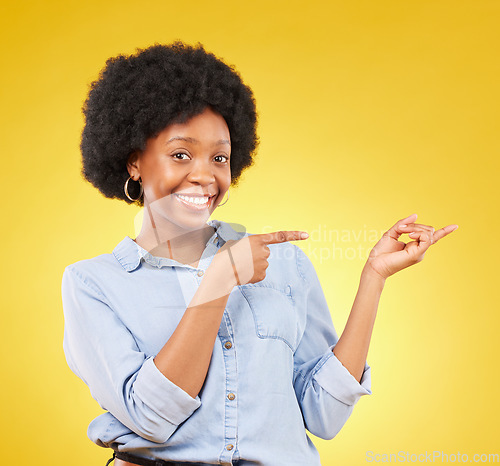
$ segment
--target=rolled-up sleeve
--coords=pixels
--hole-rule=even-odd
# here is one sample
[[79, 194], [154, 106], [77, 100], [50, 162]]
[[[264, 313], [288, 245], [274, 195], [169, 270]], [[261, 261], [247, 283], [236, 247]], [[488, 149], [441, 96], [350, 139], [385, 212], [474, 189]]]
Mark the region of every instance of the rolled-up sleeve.
[[371, 394], [371, 370], [367, 363], [359, 383], [334, 355], [333, 349], [338, 339], [321, 285], [312, 262], [300, 248], [296, 247], [297, 268], [303, 280], [303, 290], [301, 303], [305, 317], [304, 331], [294, 355], [294, 387], [302, 412], [306, 428], [313, 434], [324, 439], [331, 439], [340, 431], [352, 412], [354, 406], [362, 395]]
[[137, 435], [156, 443], [165, 443], [174, 432], [180, 423], [186, 420], [201, 404], [199, 397], [193, 398], [161, 373], [156, 366], [152, 356], [140, 351], [134, 337], [110, 306], [105, 297], [93, 281], [72, 265], [65, 268], [62, 280], [62, 297], [65, 323], [63, 347], [68, 364], [72, 371], [86, 383], [94, 399], [106, 410]]

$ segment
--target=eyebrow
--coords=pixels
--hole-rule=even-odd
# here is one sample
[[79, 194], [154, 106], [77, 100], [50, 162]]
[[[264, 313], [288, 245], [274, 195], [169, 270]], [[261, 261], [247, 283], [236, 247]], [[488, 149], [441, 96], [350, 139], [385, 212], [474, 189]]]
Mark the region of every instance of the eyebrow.
[[[166, 145], [176, 140], [184, 141], [190, 143], [196, 144], [200, 142], [196, 139], [191, 137], [176, 136], [171, 138], [167, 141], [165, 145]], [[215, 142], [214, 145], [219, 145], [226, 144], [230, 146], [231, 146], [231, 144], [229, 140], [225, 139], [219, 139], [221, 140]]]

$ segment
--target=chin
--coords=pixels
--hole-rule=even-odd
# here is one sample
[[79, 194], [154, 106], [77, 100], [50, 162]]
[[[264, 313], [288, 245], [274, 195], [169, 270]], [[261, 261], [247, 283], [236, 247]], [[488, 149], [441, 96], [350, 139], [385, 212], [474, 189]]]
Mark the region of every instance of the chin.
[[151, 204], [151, 211], [157, 228], [161, 228], [162, 222], [168, 228], [168, 223], [175, 225], [179, 228], [184, 230], [191, 231], [203, 228], [206, 224], [215, 209], [213, 205], [208, 208], [201, 210], [193, 210], [183, 205], [172, 196], [167, 196]]

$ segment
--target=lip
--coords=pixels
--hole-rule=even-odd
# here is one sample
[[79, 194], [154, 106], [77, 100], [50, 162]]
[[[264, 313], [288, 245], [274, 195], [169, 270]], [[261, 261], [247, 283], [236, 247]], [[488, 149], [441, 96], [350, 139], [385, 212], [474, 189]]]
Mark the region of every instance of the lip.
[[181, 195], [182, 195], [190, 197], [212, 197], [216, 194], [202, 193], [198, 193], [180, 192], [176, 192], [172, 194]]
[[179, 193], [173, 193], [178, 201], [179, 202], [184, 206], [189, 209], [193, 211], [204, 211], [209, 209], [213, 204], [213, 202], [216, 196], [215, 194], [209, 197], [209, 202], [205, 205], [200, 206], [194, 205], [185, 201], [179, 197], [179, 194], [190, 197], [206, 197], [206, 195], [195, 194]]

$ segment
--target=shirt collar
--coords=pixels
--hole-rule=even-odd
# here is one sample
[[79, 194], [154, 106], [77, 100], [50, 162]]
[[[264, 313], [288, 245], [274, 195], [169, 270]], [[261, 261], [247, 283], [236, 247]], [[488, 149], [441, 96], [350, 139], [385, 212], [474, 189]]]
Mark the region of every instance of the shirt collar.
[[[127, 272], [131, 272], [138, 268], [142, 258], [155, 265], [171, 265], [179, 266], [179, 262], [166, 258], [160, 258], [152, 255], [146, 250], [137, 244], [130, 236], [126, 236], [115, 248], [112, 253], [121, 265]], [[241, 225], [227, 223], [216, 219], [207, 221], [207, 224], [215, 228], [215, 232], [206, 244], [211, 242], [224, 244], [227, 240], [238, 240], [247, 235], [245, 228]]]

